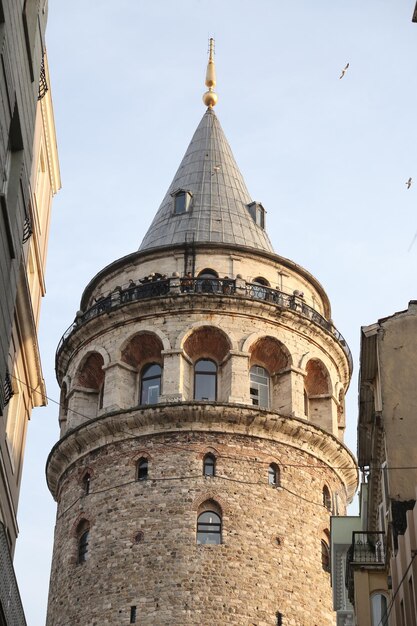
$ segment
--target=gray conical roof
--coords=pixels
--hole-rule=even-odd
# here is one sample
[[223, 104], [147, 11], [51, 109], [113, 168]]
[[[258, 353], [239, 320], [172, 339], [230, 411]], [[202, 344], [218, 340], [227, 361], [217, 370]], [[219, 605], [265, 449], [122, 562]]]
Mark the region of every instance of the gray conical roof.
[[[176, 174], [148, 231], [145, 236], [139, 249], [143, 250], [187, 242], [212, 242], [244, 246], [274, 252], [265, 230], [260, 226], [256, 225], [247, 207], [252, 201], [219, 122], [213, 111], [210, 107], [204, 115], [194, 135]], [[182, 190], [192, 193], [192, 198], [189, 210], [178, 215], [174, 214], [174, 199], [172, 194], [178, 190]]]

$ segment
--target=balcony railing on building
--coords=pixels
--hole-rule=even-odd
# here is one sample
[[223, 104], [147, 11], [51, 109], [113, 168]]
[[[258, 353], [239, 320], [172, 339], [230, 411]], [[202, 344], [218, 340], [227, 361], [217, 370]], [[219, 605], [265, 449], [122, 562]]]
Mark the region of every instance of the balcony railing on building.
[[313, 322], [329, 333], [338, 341], [349, 361], [350, 368], [353, 369], [353, 362], [350, 350], [344, 338], [331, 322], [325, 318], [317, 311], [305, 303], [302, 295], [288, 294], [278, 290], [258, 284], [235, 279], [208, 277], [194, 278], [185, 276], [181, 278], [177, 277], [167, 278], [163, 277], [152, 280], [144, 279], [137, 284], [132, 282], [122, 287], [116, 287], [114, 291], [97, 299], [95, 303], [86, 311], [78, 314], [75, 320], [63, 335], [58, 345], [57, 352], [58, 357], [66, 341], [75, 330], [94, 317], [128, 303], [145, 299], [177, 294], [206, 294], [243, 297], [266, 302], [282, 309], [287, 309], [299, 314]]
[[375, 532], [362, 532], [354, 531], [352, 534], [352, 543], [348, 551], [346, 565], [346, 584], [350, 601], [354, 603], [354, 570], [360, 568], [379, 569], [385, 567], [386, 559], [386, 533], [381, 531]]

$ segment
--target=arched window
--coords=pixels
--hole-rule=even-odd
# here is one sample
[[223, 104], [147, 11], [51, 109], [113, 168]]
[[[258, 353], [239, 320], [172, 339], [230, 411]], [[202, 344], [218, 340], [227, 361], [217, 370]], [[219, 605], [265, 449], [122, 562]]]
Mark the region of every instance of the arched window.
[[322, 538], [321, 543], [321, 555], [322, 567], [324, 571], [329, 572], [330, 572], [330, 549], [328, 543], [324, 540]]
[[148, 460], [145, 458], [140, 458], [137, 464], [137, 480], [140, 481], [146, 480], [148, 476]]
[[161, 391], [161, 381], [162, 369], [160, 365], [155, 362], [144, 367], [141, 373], [141, 381], [140, 404], [145, 405], [155, 404], [158, 402]]
[[387, 599], [385, 595], [379, 592], [372, 594], [371, 599], [371, 608], [372, 622], [372, 626], [378, 626], [386, 623], [387, 611]]
[[256, 284], [261, 285], [268, 287], [270, 286], [269, 282], [264, 278], [259, 276], [259, 277], [254, 278], [252, 282]]
[[197, 291], [205, 293], [214, 293], [220, 291], [220, 285], [217, 272], [209, 268], [206, 268], [198, 274]]
[[84, 493], [86, 495], [90, 494], [91, 475], [89, 472], [86, 472], [83, 477], [82, 482]]
[[278, 466], [274, 463], [273, 463], [269, 465], [268, 470], [268, 483], [273, 486], [278, 487], [280, 484], [280, 471]]
[[90, 529], [89, 522], [86, 520], [82, 520], [79, 524], [77, 528], [78, 546], [77, 559], [77, 563], [81, 564], [87, 560], [88, 556], [88, 552]]
[[203, 475], [206, 476], [215, 476], [215, 466], [216, 460], [213, 454], [209, 453], [204, 456], [203, 463]]
[[204, 278], [218, 278], [218, 273], [214, 270], [210, 268], [205, 268], [199, 272], [198, 277], [199, 278], [203, 279]]
[[268, 281], [262, 277], [257, 277], [252, 280], [251, 287], [251, 294], [253, 298], [264, 300], [267, 298], [267, 290], [264, 288], [269, 286]]
[[331, 495], [329, 489], [325, 484], [322, 491], [323, 505], [327, 510], [331, 511], [332, 507], [332, 500]]
[[198, 400], [215, 401], [217, 397], [217, 365], [213, 361], [206, 359], [201, 359], [196, 362], [194, 370], [194, 399]]
[[197, 544], [221, 544], [221, 518], [219, 514], [213, 511], [205, 511], [198, 516], [197, 525]]
[[270, 405], [269, 391], [270, 383], [270, 379], [268, 371], [264, 368], [255, 364], [250, 370], [250, 396], [253, 405], [262, 407], [267, 409]]

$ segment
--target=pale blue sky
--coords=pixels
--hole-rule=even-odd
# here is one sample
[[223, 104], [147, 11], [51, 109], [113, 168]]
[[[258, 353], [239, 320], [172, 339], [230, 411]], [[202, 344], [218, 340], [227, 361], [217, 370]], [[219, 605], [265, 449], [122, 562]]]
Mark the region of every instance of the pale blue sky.
[[[137, 248], [165, 193], [204, 110], [203, 101], [208, 36], [215, 35], [219, 102], [216, 111], [253, 199], [261, 201], [267, 210], [267, 229], [276, 252], [305, 267], [319, 279], [330, 297], [334, 322], [351, 346], [355, 368], [347, 403], [347, 444], [356, 452], [357, 382], [360, 327], [404, 308], [414, 298], [417, 243], [407, 251], [417, 229], [417, 92], [417, 25], [411, 22], [415, 0], [239, 0], [117, 0], [74, 0], [68, 2], [50, 1], [47, 39], [63, 187], [54, 202], [47, 273], [47, 295], [42, 305], [41, 350], [49, 397], [56, 400], [60, 397], [54, 376], [54, 352], [60, 337], [73, 319], [84, 287], [103, 266]], [[45, 485], [44, 468], [47, 454], [58, 437], [58, 408], [52, 401], [47, 408], [36, 410], [30, 422], [19, 515], [20, 533], [16, 555], [16, 568], [29, 626], [44, 626], [55, 511], [55, 505]], [[347, 62], [351, 64], [345, 77], [339, 81], [340, 72]], [[405, 182], [412, 175], [416, 183], [408, 192]]]

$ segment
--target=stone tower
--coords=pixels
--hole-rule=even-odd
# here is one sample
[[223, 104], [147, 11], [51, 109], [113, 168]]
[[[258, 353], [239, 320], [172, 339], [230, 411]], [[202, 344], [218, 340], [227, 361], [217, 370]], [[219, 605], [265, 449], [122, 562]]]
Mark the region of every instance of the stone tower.
[[216, 101], [212, 45], [204, 98], [207, 109], [139, 250], [108, 265], [86, 287], [76, 319], [59, 344], [56, 361], [57, 377], [61, 387], [60, 438], [47, 460], [48, 485], [58, 505], [47, 622], [48, 626], [83, 625], [199, 626], [252, 625], [331, 626], [334, 622], [330, 591], [328, 537], [331, 511], [343, 514], [358, 482], [355, 461], [342, 442], [344, 429], [344, 395], [351, 377], [351, 355], [344, 339], [331, 322], [330, 303], [320, 283], [306, 269], [274, 253], [266, 231], [264, 207], [250, 197], [213, 108]]

